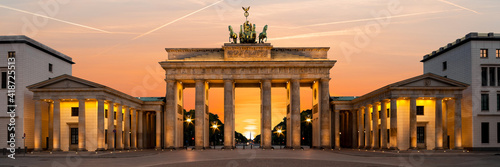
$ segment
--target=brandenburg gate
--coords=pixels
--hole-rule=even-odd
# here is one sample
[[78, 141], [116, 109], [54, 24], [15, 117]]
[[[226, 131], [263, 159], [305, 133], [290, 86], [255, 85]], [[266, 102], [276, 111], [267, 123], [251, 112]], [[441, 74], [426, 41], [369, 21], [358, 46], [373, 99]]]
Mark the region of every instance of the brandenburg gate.
[[[331, 125], [329, 103], [329, 72], [336, 62], [327, 58], [328, 47], [274, 47], [269, 43], [264, 43], [267, 39], [267, 25], [263, 27], [263, 32], [259, 34], [257, 43], [257, 34], [254, 26], [247, 20], [240, 28], [239, 34], [234, 33], [232, 27], [229, 26], [230, 43], [226, 43], [220, 48], [166, 48], [168, 55], [168, 60], [159, 63], [166, 72], [166, 101], [164, 119], [164, 142], [166, 148], [177, 148], [183, 146], [183, 89], [195, 87], [195, 149], [209, 147], [208, 89], [215, 87], [224, 87], [224, 148], [235, 148], [235, 87], [259, 87], [261, 94], [261, 148], [271, 148], [271, 87], [281, 87], [287, 89], [286, 135], [287, 148], [300, 148], [301, 135], [300, 126], [300, 87], [311, 87], [313, 94], [313, 147], [331, 148]], [[249, 8], [243, 8], [247, 18]], [[239, 35], [239, 44], [236, 40]]]

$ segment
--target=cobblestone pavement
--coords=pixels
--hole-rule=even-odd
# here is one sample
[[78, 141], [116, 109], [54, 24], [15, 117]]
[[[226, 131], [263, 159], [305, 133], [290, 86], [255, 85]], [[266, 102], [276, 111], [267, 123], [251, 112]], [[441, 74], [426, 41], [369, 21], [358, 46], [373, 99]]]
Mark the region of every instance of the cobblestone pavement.
[[351, 149], [333, 150], [321, 150], [307, 149], [303, 150], [299, 149], [295, 150], [281, 149], [270, 150], [250, 149], [220, 150], [137, 150], [110, 152], [109, 151], [97, 152], [39, 152], [31, 154], [17, 154], [15, 160], [2, 156], [0, 159], [0, 167], [9, 166], [52, 166], [56, 167], [69, 166], [73, 167], [82, 166], [167, 166], [227, 166], [231, 167], [262, 166], [285, 166], [289, 167], [300, 166], [313, 166], [317, 167], [322, 166], [455, 166], [495, 166], [500, 164], [500, 152], [486, 152], [440, 151], [380, 151]]

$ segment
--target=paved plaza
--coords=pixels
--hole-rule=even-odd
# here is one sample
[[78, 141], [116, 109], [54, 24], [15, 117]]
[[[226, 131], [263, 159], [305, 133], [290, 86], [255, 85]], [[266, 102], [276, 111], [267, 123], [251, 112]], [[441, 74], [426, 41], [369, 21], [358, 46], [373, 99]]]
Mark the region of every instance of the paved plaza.
[[400, 151], [402, 152], [390, 151], [356, 150], [351, 149], [335, 150], [318, 150], [305, 148], [304, 150], [298, 149], [294, 150], [284, 149], [264, 150], [258, 149], [212, 150], [136, 150], [116, 152], [81, 152], [57, 152], [53, 153], [47, 152], [30, 153], [25, 155], [21, 154], [17, 155], [15, 160], [4, 157], [0, 158], [0, 166], [52, 166], [56, 167], [69, 166], [75, 167], [80, 166], [169, 166], [226, 166], [230, 167], [261, 166], [286, 166], [288, 167], [299, 166], [411, 166], [494, 166], [500, 164], [500, 152], [482, 152], [444, 151]]

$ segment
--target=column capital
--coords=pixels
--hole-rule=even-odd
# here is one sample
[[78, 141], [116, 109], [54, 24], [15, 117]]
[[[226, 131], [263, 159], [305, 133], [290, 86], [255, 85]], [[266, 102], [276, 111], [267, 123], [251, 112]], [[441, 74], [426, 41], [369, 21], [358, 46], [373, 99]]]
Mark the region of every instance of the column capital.
[[33, 100], [37, 101], [41, 100], [39, 96], [33, 96]]
[[327, 81], [327, 82], [331, 80], [331, 78], [327, 77], [329, 78], [320, 78], [319, 81]]
[[97, 95], [99, 96], [96, 96], [96, 100], [101, 101], [103, 101], [107, 99], [103, 96], [101, 95]]
[[83, 96], [77, 96], [76, 99], [80, 101], [81, 100], [85, 100], [87, 99]]
[[60, 101], [60, 98], [57, 96], [53, 96], [49, 98], [53, 101]]
[[462, 99], [462, 94], [455, 94], [454, 97], [456, 99]]
[[443, 100], [445, 98], [443, 97], [435, 97], [435, 100]]

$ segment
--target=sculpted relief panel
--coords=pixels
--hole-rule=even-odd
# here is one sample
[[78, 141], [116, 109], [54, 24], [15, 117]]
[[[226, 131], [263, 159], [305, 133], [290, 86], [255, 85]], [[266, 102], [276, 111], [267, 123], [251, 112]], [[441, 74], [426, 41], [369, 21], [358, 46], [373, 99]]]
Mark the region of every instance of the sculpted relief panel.
[[238, 75], [245, 74], [249, 75], [254, 74], [264, 74], [268, 75], [277, 74], [329, 74], [329, 68], [287, 68], [283, 67], [279, 68], [274, 68], [268, 67], [270, 68], [210, 68], [206, 69], [202, 68], [188, 69], [167, 69], [166, 71], [167, 75], [179, 75], [177, 74], [186, 75], [196, 75], [213, 74]]

